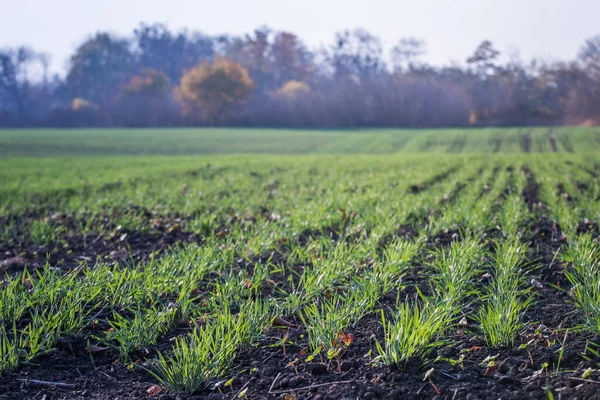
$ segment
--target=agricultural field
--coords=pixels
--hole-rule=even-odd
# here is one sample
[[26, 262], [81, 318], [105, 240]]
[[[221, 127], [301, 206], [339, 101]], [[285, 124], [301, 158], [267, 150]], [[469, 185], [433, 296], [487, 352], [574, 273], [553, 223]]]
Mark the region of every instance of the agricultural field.
[[435, 129], [431, 130], [389, 129], [318, 130], [246, 129], [214, 128], [198, 129], [122, 129], [55, 130], [51, 129], [35, 130], [0, 130], [0, 156], [6, 157], [25, 156], [74, 156], [224, 154], [281, 154], [408, 153], [431, 152], [456, 153], [500, 153], [585, 152], [600, 151], [600, 128], [574, 127], [539, 128], [533, 128]]
[[600, 180], [600, 130], [596, 128], [512, 129], [404, 131], [270, 131], [246, 130], [0, 131], [0, 399], [162, 398], [215, 399], [434, 399], [597, 398], [600, 381]]

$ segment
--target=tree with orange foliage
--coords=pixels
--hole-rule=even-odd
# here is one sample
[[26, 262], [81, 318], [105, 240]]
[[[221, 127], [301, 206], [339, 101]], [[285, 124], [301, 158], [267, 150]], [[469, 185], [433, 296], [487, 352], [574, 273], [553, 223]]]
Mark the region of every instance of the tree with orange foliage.
[[131, 95], [157, 96], [161, 96], [165, 94], [169, 91], [170, 83], [168, 76], [164, 72], [149, 68], [141, 70], [141, 75], [133, 75], [123, 87], [125, 93]]
[[184, 115], [192, 115], [199, 110], [210, 122], [216, 122], [231, 105], [244, 101], [253, 93], [254, 83], [244, 67], [224, 57], [219, 57], [210, 62], [204, 61], [197, 66], [185, 72], [181, 79], [180, 84], [175, 91], [175, 97], [180, 104]]
[[295, 80], [290, 80], [284, 84], [281, 88], [274, 92], [274, 95], [283, 97], [288, 98], [295, 98], [300, 96], [311, 92], [310, 86], [306, 83]]
[[168, 77], [164, 72], [149, 68], [140, 71], [138, 75], [132, 76], [127, 83], [123, 85], [118, 101], [119, 117], [122, 124], [126, 126], [150, 126], [163, 124], [167, 124], [176, 114], [176, 107], [170, 96], [171, 90], [171, 85]]

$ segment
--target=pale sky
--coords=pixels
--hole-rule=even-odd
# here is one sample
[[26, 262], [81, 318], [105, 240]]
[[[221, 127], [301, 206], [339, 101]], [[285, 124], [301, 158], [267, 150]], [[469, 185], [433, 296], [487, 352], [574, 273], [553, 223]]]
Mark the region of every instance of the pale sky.
[[547, 60], [573, 58], [586, 38], [600, 34], [600, 0], [297, 0], [293, 1], [285, 0], [0, 0], [0, 46], [26, 44], [52, 55], [52, 71], [64, 72], [68, 56], [89, 35], [100, 30], [125, 35], [129, 34], [141, 22], [162, 22], [174, 31], [185, 28], [211, 34], [244, 34], [264, 24], [276, 30], [286, 30], [297, 34], [312, 48], [332, 43], [335, 31], [363, 27], [380, 38], [388, 49], [400, 38], [409, 36], [426, 39], [428, 52], [425, 61], [440, 65], [453, 61], [463, 62], [483, 39], [490, 39], [505, 55], [519, 49], [522, 58], [540, 57]]

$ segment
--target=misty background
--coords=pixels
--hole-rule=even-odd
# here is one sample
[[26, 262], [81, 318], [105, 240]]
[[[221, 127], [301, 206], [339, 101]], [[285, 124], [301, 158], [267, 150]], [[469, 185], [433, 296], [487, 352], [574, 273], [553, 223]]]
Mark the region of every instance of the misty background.
[[367, 6], [359, 1], [321, 1], [289, 2], [262, 0], [253, 2], [159, 1], [106, 1], [87, 3], [71, 0], [48, 2], [28, 0], [3, 4], [0, 19], [0, 126], [189, 126], [222, 125], [233, 126], [344, 127], [378, 126], [403, 127], [592, 124], [600, 123], [600, 39], [595, 18], [600, 12], [600, 3], [586, 0], [570, 3], [562, 1], [373, 1]]

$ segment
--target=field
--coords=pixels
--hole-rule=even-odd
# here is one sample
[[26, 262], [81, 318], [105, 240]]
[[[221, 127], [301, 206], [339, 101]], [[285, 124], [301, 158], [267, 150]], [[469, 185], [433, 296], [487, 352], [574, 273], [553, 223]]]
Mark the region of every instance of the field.
[[219, 129], [196, 130], [0, 131], [0, 399], [160, 398], [257, 399], [428, 399], [597, 398], [600, 379], [600, 214], [600, 128], [509, 128], [464, 130], [294, 131]]
[[78, 130], [17, 130], [0, 132], [0, 156], [35, 156], [152, 155], [219, 154], [280, 154], [409, 153], [432, 152], [456, 153], [587, 152], [600, 151], [600, 128], [558, 127], [554, 128], [496, 128], [474, 129], [402, 130], [380, 129], [324, 130], [226, 129], [154, 129], [104, 130], [100, 129]]

